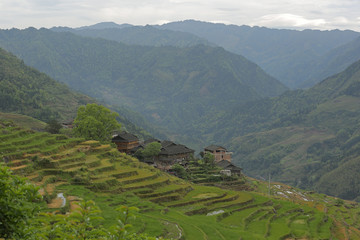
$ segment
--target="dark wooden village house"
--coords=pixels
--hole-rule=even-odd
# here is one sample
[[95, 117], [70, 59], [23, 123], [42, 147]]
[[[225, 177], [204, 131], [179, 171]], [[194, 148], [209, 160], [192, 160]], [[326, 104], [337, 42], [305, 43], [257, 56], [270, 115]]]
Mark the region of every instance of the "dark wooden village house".
[[113, 136], [112, 141], [114, 143], [117, 145], [117, 149], [121, 152], [123, 152], [129, 154], [130, 154], [132, 150], [140, 145], [140, 143], [138, 137], [130, 133], [124, 131], [117, 135]]

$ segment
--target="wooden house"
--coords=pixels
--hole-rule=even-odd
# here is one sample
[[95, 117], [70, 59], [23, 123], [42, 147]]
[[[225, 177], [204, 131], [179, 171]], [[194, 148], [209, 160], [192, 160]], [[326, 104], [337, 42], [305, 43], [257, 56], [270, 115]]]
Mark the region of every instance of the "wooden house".
[[115, 135], [112, 139], [112, 143], [113, 142], [117, 145], [117, 149], [121, 152], [127, 153], [127, 154], [131, 152], [131, 150], [132, 150], [140, 145], [138, 137], [130, 133], [124, 131], [119, 134]]
[[159, 142], [161, 143], [161, 147], [160, 152], [158, 155], [151, 160], [150, 159], [146, 160], [147, 163], [152, 165], [160, 169], [164, 170], [168, 170], [170, 169], [172, 165], [177, 164], [175, 163], [183, 164], [192, 157], [193, 157], [195, 151], [189, 148], [184, 145], [173, 143], [175, 142], [168, 141], [166, 140], [161, 142], [158, 140], [154, 139], [146, 142], [149, 143], [155, 141]]
[[219, 162], [223, 160], [225, 160], [229, 162], [231, 162], [232, 158], [232, 152], [228, 152], [227, 149], [221, 146], [215, 145], [210, 145], [204, 149], [204, 153], [206, 153], [208, 152], [214, 155], [215, 161], [215, 162]]
[[222, 160], [216, 163], [217, 165], [218, 166], [224, 170], [226, 170], [230, 171], [231, 176], [232, 175], [236, 175], [240, 176], [242, 174], [241, 171], [242, 173], [242, 168], [236, 166], [230, 162], [226, 160]]

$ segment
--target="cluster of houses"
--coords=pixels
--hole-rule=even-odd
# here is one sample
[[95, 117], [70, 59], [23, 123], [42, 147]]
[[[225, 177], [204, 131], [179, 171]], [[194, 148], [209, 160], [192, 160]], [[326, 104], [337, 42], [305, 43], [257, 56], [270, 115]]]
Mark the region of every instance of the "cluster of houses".
[[[126, 132], [121, 132], [121, 133], [114, 135], [111, 141], [116, 144], [119, 151], [129, 154], [134, 154], [140, 149], [144, 149], [146, 145], [155, 141], [161, 144], [161, 148], [158, 155], [151, 159], [144, 160], [149, 164], [162, 170], [169, 171], [173, 165], [177, 163], [185, 166], [188, 161], [194, 157], [194, 153], [195, 151], [189, 148], [184, 145], [175, 143], [171, 141], [166, 140], [164, 141], [160, 141], [156, 139], [152, 139], [142, 142], [139, 141], [138, 137], [130, 133]], [[214, 160], [217, 165], [223, 169], [222, 172], [227, 175], [233, 175], [231, 174], [241, 175], [241, 168], [236, 166], [231, 163], [232, 157], [232, 153], [227, 151], [226, 148], [219, 146], [215, 145], [211, 145], [203, 149], [205, 153], [210, 153], [214, 155]]]

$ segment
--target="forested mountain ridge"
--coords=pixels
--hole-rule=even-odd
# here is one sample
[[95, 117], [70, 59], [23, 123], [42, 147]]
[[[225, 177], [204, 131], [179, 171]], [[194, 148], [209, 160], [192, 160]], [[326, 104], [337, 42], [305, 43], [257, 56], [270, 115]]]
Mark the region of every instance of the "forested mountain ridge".
[[336, 70], [342, 71], [353, 62], [349, 62], [342, 68], [335, 68], [335, 73], [330, 67], [328, 75], [321, 75], [322, 69], [317, 67], [313, 68], [314, 65], [322, 65], [322, 61], [326, 61], [326, 54], [336, 48], [349, 43], [359, 37], [360, 33], [352, 31], [343, 31], [335, 30], [329, 31], [307, 30], [302, 31], [279, 29], [271, 29], [263, 27], [254, 27], [219, 24], [190, 20], [186, 21], [174, 22], [158, 26], [159, 29], [163, 29], [187, 32], [208, 40], [208, 41], [223, 47], [227, 50], [242, 55], [258, 64], [267, 72], [291, 88], [297, 88], [303, 86], [307, 80], [307, 86], [312, 86], [323, 78], [331, 75], [337, 73]]
[[215, 46], [215, 44], [211, 44], [206, 40], [189, 33], [167, 30], [162, 30], [152, 26], [148, 25], [144, 26], [121, 25], [101, 23], [93, 26], [71, 29], [73, 28], [65, 28], [57, 27], [51, 28], [52, 31], [63, 32], [71, 32], [78, 35], [87, 37], [100, 38], [106, 39], [133, 45], [154, 46], [165, 46], [188, 47], [197, 45], [202, 44], [211, 46]]
[[181, 135], [185, 135], [184, 132], [193, 131], [194, 122], [201, 122], [210, 115], [216, 115], [233, 105], [268, 96], [275, 96], [287, 89], [275, 79], [268, 75], [255, 64], [238, 55], [230, 53], [221, 48], [201, 45], [186, 48], [170, 47], [160, 47], [130, 46], [112, 41], [80, 37], [71, 33], [59, 33], [44, 29], [37, 30], [30, 28], [25, 30], [6, 30], [0, 31], [0, 45], [23, 59], [27, 63], [45, 72], [56, 79], [64, 82], [76, 89], [114, 105], [124, 105], [145, 115], [145, 117]]
[[354, 62], [359, 60], [359, 49], [357, 41], [360, 33], [352, 31], [341, 31], [337, 30], [327, 31], [308, 30], [300, 31], [280, 29], [271, 29], [263, 27], [254, 27], [218, 24], [189, 20], [179, 22], [174, 22], [162, 25], [133, 26], [128, 24], [102, 23], [79, 28], [51, 28], [55, 31], [68, 31], [80, 35], [107, 39], [125, 43], [152, 46], [193, 46], [200, 43], [211, 46], [218, 45], [233, 53], [240, 54], [260, 65], [266, 71], [280, 80], [286, 85], [293, 88], [300, 88], [311, 87], [323, 79], [344, 70]]
[[[324, 80], [309, 90], [290, 91], [280, 96], [266, 101], [262, 100], [248, 104], [253, 106], [241, 106], [213, 122], [218, 122], [225, 119], [233, 119], [226, 124], [222, 121], [224, 127], [221, 131], [226, 137], [231, 133], [234, 137], [226, 142], [236, 154], [235, 161], [244, 168], [247, 173], [253, 176], [267, 177], [270, 173], [273, 179], [304, 188], [313, 189], [347, 199], [359, 199], [360, 193], [360, 184], [359, 180], [360, 164], [359, 154], [360, 146], [360, 60], [352, 65], [343, 72]], [[219, 131], [214, 133], [215, 136], [221, 136]], [[247, 113], [244, 109], [251, 109]], [[216, 126], [210, 126], [216, 130]]]

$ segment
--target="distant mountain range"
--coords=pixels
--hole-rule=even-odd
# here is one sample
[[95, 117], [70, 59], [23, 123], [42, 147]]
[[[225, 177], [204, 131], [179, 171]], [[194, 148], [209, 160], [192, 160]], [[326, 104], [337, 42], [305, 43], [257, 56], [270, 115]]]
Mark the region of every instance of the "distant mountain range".
[[31, 28], [24, 30], [6, 30], [0, 31], [0, 46], [14, 53], [28, 64], [48, 74], [54, 78], [84, 93], [102, 100], [112, 105], [124, 105], [144, 115], [147, 119], [176, 133], [182, 135], [193, 128], [194, 122], [200, 122], [209, 115], [216, 115], [233, 105], [266, 97], [279, 95], [287, 89], [284, 85], [264, 72], [259, 66], [238, 55], [228, 52], [221, 48], [202, 45], [185, 48], [167, 46], [163, 47], [133, 46], [102, 39], [85, 38], [66, 32], [56, 32], [44, 29], [38, 30]]
[[[114, 23], [103, 23], [75, 29], [67, 29], [52, 28], [58, 31], [70, 31], [78, 35], [104, 38], [130, 44], [135, 44], [151, 46], [193, 46], [197, 44], [218, 45], [229, 51], [243, 56], [256, 63], [271, 75], [278, 79], [290, 88], [310, 87], [327, 77], [344, 70], [355, 61], [360, 59], [359, 49], [353, 41], [359, 41], [360, 33], [352, 31], [341, 31], [337, 30], [329, 31], [308, 30], [300, 31], [290, 30], [270, 29], [263, 27], [254, 27], [218, 24], [188, 20], [180, 22], [175, 22], [158, 26], [134, 26], [127, 24], [118, 25]], [[350, 51], [343, 51], [338, 49], [350, 49]]]

